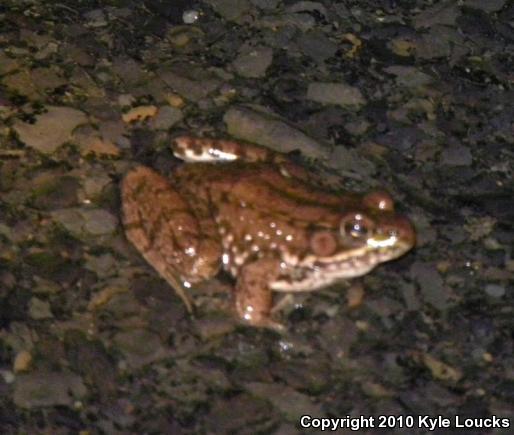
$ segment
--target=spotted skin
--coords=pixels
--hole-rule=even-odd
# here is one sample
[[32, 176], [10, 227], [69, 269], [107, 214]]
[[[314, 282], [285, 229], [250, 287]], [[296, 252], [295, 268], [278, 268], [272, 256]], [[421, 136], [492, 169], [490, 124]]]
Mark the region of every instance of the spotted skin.
[[127, 237], [142, 255], [177, 292], [191, 311], [192, 305], [187, 296], [187, 289], [190, 285], [215, 276], [222, 267], [237, 280], [234, 290], [236, 314], [246, 323], [281, 330], [280, 325], [271, 318], [274, 292], [312, 291], [340, 281], [367, 273], [380, 263], [400, 257], [416, 243], [413, 227], [407, 219], [394, 211], [394, 203], [388, 194], [378, 191], [363, 195], [334, 192], [320, 188], [310, 182], [309, 172], [289, 161], [286, 156], [262, 147], [225, 140], [180, 137], [175, 139], [172, 148], [176, 156], [190, 162], [178, 168], [168, 179], [143, 166], [136, 167], [125, 176], [121, 188], [123, 221]]

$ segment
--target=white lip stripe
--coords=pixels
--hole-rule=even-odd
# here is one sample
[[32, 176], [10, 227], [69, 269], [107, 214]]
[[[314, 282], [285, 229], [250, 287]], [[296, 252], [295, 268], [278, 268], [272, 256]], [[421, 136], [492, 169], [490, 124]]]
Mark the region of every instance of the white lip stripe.
[[271, 283], [270, 288], [275, 291], [286, 292], [293, 292], [310, 291], [329, 286], [335, 282], [356, 277], [361, 276], [367, 273], [375, 267], [377, 263], [372, 263], [370, 264], [362, 264], [358, 266], [353, 265], [346, 269], [337, 269], [333, 271], [319, 270], [311, 270], [311, 273], [306, 277], [300, 280], [295, 281], [293, 277], [291, 280], [278, 280]]
[[369, 246], [376, 249], [377, 248], [382, 248], [394, 246], [397, 244], [398, 240], [397, 236], [392, 236], [384, 240], [380, 241], [378, 241], [373, 239], [369, 239], [367, 242], [368, 246]]

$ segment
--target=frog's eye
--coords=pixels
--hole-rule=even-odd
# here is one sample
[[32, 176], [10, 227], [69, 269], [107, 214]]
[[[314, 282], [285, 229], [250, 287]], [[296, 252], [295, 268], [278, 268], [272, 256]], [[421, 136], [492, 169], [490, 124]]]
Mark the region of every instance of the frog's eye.
[[341, 221], [341, 225], [340, 229], [342, 237], [350, 237], [354, 239], [363, 239], [368, 238], [373, 228], [373, 224], [370, 220], [360, 213], [358, 213], [348, 216]]
[[337, 247], [337, 242], [332, 232], [328, 231], [316, 231], [311, 237], [310, 242], [310, 246], [312, 250], [315, 255], [324, 256], [328, 256], [332, 254], [336, 251]]

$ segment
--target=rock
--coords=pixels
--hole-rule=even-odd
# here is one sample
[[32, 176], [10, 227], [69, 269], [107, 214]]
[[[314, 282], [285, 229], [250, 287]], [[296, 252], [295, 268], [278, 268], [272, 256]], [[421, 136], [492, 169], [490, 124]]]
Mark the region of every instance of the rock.
[[15, 121], [13, 128], [21, 141], [25, 143], [26, 145], [46, 154], [51, 154], [60, 146], [71, 139], [73, 130], [78, 126], [88, 122], [88, 118], [83, 112], [69, 107], [49, 106], [46, 113], [36, 116], [36, 121], [33, 125], [19, 120]]
[[219, 319], [216, 318], [212, 319], [198, 319], [195, 323], [195, 327], [202, 340], [207, 340], [222, 336], [233, 332], [236, 326], [232, 320], [228, 319]]
[[48, 210], [64, 208], [73, 206], [77, 204], [77, 196], [80, 185], [79, 181], [74, 177], [66, 175], [62, 176], [51, 171], [45, 172], [37, 176], [33, 181], [34, 189], [33, 198], [32, 198], [34, 207], [41, 209]]
[[220, 79], [210, 72], [202, 68], [190, 65], [177, 64], [167, 68], [159, 72], [159, 76], [168, 86], [187, 100], [198, 101], [206, 97], [217, 89], [223, 83]]
[[28, 409], [38, 407], [63, 406], [72, 406], [75, 400], [84, 396], [88, 392], [80, 377], [70, 372], [60, 372], [44, 371], [39, 371], [17, 376], [14, 388], [14, 403], [19, 407]]
[[147, 78], [141, 64], [130, 58], [121, 57], [114, 60], [112, 65], [112, 69], [120, 78], [124, 82], [129, 86], [133, 86], [143, 81]]
[[32, 355], [29, 351], [25, 350], [22, 350], [16, 355], [13, 366], [13, 369], [15, 373], [25, 372], [28, 371], [32, 364], [33, 359]]
[[55, 89], [65, 85], [69, 82], [63, 77], [62, 78], [63, 72], [55, 68], [36, 68], [31, 71], [32, 78], [37, 85], [38, 89], [43, 90], [41, 89], [51, 92]]
[[409, 88], [417, 88], [425, 86], [429, 84], [433, 81], [432, 77], [420, 71], [414, 67], [399, 65], [394, 65], [383, 69], [386, 72], [392, 74], [396, 76], [396, 82], [399, 86], [403, 86]]
[[104, 137], [101, 133], [99, 134], [98, 130], [89, 125], [86, 126], [78, 127], [73, 134], [73, 141], [75, 145], [77, 145], [80, 151], [81, 155], [86, 156], [92, 154], [97, 156], [117, 157], [120, 153], [118, 146], [109, 139]]
[[122, 120], [126, 123], [128, 123], [147, 120], [148, 118], [152, 118], [156, 116], [157, 112], [157, 107], [154, 105], [144, 105], [140, 106], [134, 107], [127, 112], [122, 114]]
[[119, 351], [121, 351], [126, 359], [129, 366], [133, 368], [137, 368], [163, 358], [167, 353], [160, 340], [158, 335], [143, 329], [135, 329], [128, 331], [118, 332], [114, 338], [114, 342]]
[[255, 6], [262, 9], [267, 10], [272, 10], [277, 8], [279, 4], [279, 0], [250, 0], [251, 3]]
[[53, 317], [50, 306], [49, 302], [40, 299], [35, 297], [32, 297], [29, 302], [29, 314], [32, 319], [37, 320], [48, 319]]
[[103, 27], [108, 25], [108, 19], [103, 9], [94, 9], [84, 14], [83, 16], [86, 21], [88, 27], [95, 28]]
[[504, 296], [506, 292], [505, 286], [497, 284], [487, 284], [484, 289], [487, 295], [488, 295], [494, 298], [500, 298]]
[[212, 6], [215, 11], [224, 18], [229, 21], [234, 21], [239, 22], [251, 9], [252, 5], [246, 0], [208, 0], [205, 2]]
[[470, 150], [467, 146], [461, 145], [452, 145], [442, 151], [440, 158], [440, 162], [444, 165], [455, 166], [469, 166], [473, 163], [473, 158]]
[[460, 370], [449, 365], [427, 353], [422, 354], [422, 360], [425, 365], [430, 371], [432, 375], [435, 379], [454, 382], [458, 382], [462, 378], [463, 374]]
[[167, 130], [177, 123], [181, 121], [183, 117], [182, 111], [180, 109], [170, 106], [164, 106], [159, 109], [156, 116], [152, 119], [150, 124], [154, 128], [158, 130]]
[[228, 133], [237, 138], [262, 145], [281, 152], [287, 152], [295, 150], [299, 150], [304, 154], [309, 157], [322, 159], [327, 157], [328, 153], [318, 142], [273, 115], [256, 111], [246, 107], [238, 106], [236, 107], [231, 107], [225, 114], [223, 119], [227, 125]]
[[296, 42], [301, 52], [315, 60], [316, 62], [321, 63], [335, 55], [338, 49], [338, 45], [330, 40], [324, 33], [315, 30], [310, 32], [302, 32]]
[[268, 47], [261, 46], [259, 47], [246, 47], [242, 50], [240, 52], [237, 58], [233, 61], [232, 65], [238, 74], [244, 77], [251, 78], [256, 78], [265, 76], [267, 68], [271, 65], [273, 58], [273, 50]]
[[185, 10], [182, 15], [182, 19], [185, 24], [193, 24], [199, 19], [200, 15], [200, 13], [196, 10]]
[[85, 199], [98, 198], [111, 186], [112, 180], [106, 173], [101, 170], [96, 169], [87, 174], [87, 178], [83, 178], [82, 182], [83, 186], [83, 194], [85, 195]]
[[443, 310], [447, 308], [449, 304], [448, 300], [450, 296], [445, 288], [443, 281], [435, 265], [419, 262], [415, 262], [410, 269], [410, 274], [414, 277], [420, 288], [425, 301], [434, 307], [439, 310]]
[[[273, 419], [270, 419], [271, 406], [263, 400], [259, 400], [247, 393], [243, 392], [232, 397], [226, 401], [215, 401], [210, 408], [208, 418], [206, 418], [207, 429], [207, 433], [244, 434], [250, 425], [253, 433], [268, 433], [273, 432], [269, 424], [273, 425]], [[275, 432], [273, 433], [284, 435], [283, 432]], [[227, 412], [227, 406], [232, 412]]]
[[56, 210], [51, 213], [53, 219], [65, 227], [70, 233], [78, 238], [82, 238], [86, 236], [103, 236], [112, 234], [116, 230], [118, 222], [114, 216], [105, 210], [101, 209], [85, 209], [78, 207]]
[[433, 5], [416, 16], [413, 22], [416, 29], [430, 27], [435, 24], [438, 25], [443, 25], [454, 26], [459, 13], [458, 4], [452, 0], [446, 0]]
[[37, 86], [36, 86], [32, 76], [29, 71], [22, 69], [13, 74], [9, 74], [2, 79], [2, 83], [10, 92], [18, 94], [31, 99], [37, 99], [41, 98], [41, 93]]
[[277, 410], [285, 415], [288, 420], [293, 421], [298, 421], [302, 415], [314, 415], [318, 417], [324, 416], [321, 406], [312, 402], [308, 396], [298, 392], [290, 387], [284, 385], [267, 383], [251, 382], [243, 386], [250, 393], [259, 398], [270, 402]]
[[307, 92], [307, 99], [324, 104], [335, 104], [347, 108], [349, 107], [358, 109], [364, 105], [366, 101], [359, 89], [342, 83], [326, 83], [318, 82], [309, 84]]
[[299, 1], [292, 4], [287, 9], [288, 12], [295, 13], [317, 13], [325, 18], [328, 18], [327, 10], [324, 5], [320, 2], [308, 1]]
[[111, 276], [117, 272], [117, 265], [116, 261], [112, 255], [107, 253], [96, 256], [87, 254], [86, 259], [85, 268], [94, 272], [100, 277], [107, 277]]
[[117, 219], [111, 214], [105, 210], [99, 209], [86, 209], [81, 212], [85, 223], [84, 230], [88, 233], [94, 236], [108, 235], [113, 233], [116, 229], [117, 225]]
[[[417, 58], [426, 59], [447, 58], [454, 52], [456, 52], [456, 45], [458, 45], [463, 54], [466, 53], [464, 39], [457, 29], [444, 26], [435, 26], [430, 29], [430, 31], [421, 35], [415, 49]], [[456, 62], [454, 58], [452, 62]]]
[[19, 68], [20, 65], [18, 63], [15, 59], [12, 59], [5, 54], [4, 52], [0, 52], [0, 76], [3, 75], [8, 74], [14, 71]]
[[471, 8], [482, 10], [489, 13], [493, 12], [497, 12], [503, 8], [507, 1], [508, 0], [465, 0], [464, 5]]

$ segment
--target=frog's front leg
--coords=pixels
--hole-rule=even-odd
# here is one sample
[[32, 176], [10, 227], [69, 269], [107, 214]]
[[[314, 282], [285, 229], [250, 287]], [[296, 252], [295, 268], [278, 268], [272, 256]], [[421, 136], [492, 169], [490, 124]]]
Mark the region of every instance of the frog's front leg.
[[213, 231], [213, 225], [201, 225], [188, 203], [181, 195], [166, 179], [148, 167], [138, 166], [126, 175], [121, 186], [123, 222], [127, 238], [137, 249], [151, 266], [173, 287], [184, 302], [188, 310], [192, 312], [192, 306], [185, 291], [193, 283], [213, 277], [219, 271], [221, 255], [221, 246], [217, 234], [206, 234], [206, 231]]
[[270, 315], [273, 304], [272, 292], [269, 285], [279, 274], [279, 263], [276, 259], [263, 258], [243, 266], [238, 274], [235, 292], [236, 310], [240, 318], [245, 322], [255, 326], [267, 327], [281, 332], [285, 329], [283, 325], [272, 320]]

